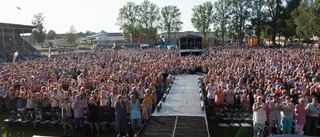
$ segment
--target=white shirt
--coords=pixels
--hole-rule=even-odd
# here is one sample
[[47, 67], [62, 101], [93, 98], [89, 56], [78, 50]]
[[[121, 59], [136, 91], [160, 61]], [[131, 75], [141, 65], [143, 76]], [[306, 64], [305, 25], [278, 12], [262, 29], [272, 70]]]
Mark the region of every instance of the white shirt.
[[33, 108], [34, 108], [34, 103], [31, 97], [28, 97], [27, 99], [26, 108], [30, 109]]
[[107, 106], [107, 104], [109, 101], [109, 97], [107, 95], [106, 98], [101, 98], [100, 101], [100, 106]]
[[[59, 107], [59, 101], [61, 98], [61, 96], [57, 94], [55, 96], [54, 94], [50, 96], [52, 97], [51, 101], [50, 105], [51, 103], [51, 107]], [[54, 98], [55, 98], [55, 99], [54, 100]]]
[[217, 88], [215, 84], [211, 84], [211, 82], [207, 87], [208, 92], [207, 97], [207, 98], [211, 99], [215, 99], [215, 94], [216, 88]]
[[[259, 110], [253, 111], [253, 122], [255, 122], [261, 124], [265, 124], [265, 123], [267, 119], [266, 111], [263, 109], [265, 106], [264, 102], [262, 105], [262, 108], [257, 109]], [[257, 103], [256, 103], [253, 105], [257, 105]]]
[[115, 94], [111, 92], [109, 96], [111, 100], [111, 107], [114, 107], [114, 104], [116, 100], [116, 98], [118, 94]]

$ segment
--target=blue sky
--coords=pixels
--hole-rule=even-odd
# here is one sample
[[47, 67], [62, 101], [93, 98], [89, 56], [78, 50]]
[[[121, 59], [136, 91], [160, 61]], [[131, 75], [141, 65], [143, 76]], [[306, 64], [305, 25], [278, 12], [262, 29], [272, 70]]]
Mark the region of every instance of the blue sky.
[[[0, 12], [0, 22], [5, 23], [10, 23], [31, 25], [32, 20], [34, 15], [41, 12], [44, 14], [45, 18], [44, 22], [44, 26], [46, 30], [53, 30], [58, 33], [64, 33], [68, 31], [73, 24], [78, 32], [85, 32], [88, 30], [92, 31], [97, 32], [104, 30], [108, 32], [120, 32], [119, 27], [115, 25], [118, 14], [119, 9], [128, 2], [131, 1], [129, 0], [0, 0], [1, 5]], [[196, 5], [201, 4], [209, 0], [148, 0], [162, 8], [167, 5], [176, 5], [180, 10], [182, 14], [181, 18], [183, 22], [183, 27], [182, 31], [195, 31], [195, 30], [191, 23], [192, 8]], [[140, 4], [143, 0], [130, 0], [132, 1], [138, 4]], [[21, 10], [17, 9], [17, 7], [21, 7]], [[215, 0], [211, 0], [212, 4]]]

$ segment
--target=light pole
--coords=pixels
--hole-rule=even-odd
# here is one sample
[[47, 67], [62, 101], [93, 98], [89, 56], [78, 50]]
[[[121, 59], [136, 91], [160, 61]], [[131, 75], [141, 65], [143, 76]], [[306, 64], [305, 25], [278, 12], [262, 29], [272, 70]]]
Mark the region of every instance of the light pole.
[[20, 15], [21, 7], [17, 7], [16, 7], [18, 11], [19, 9], [19, 25], [20, 23]]

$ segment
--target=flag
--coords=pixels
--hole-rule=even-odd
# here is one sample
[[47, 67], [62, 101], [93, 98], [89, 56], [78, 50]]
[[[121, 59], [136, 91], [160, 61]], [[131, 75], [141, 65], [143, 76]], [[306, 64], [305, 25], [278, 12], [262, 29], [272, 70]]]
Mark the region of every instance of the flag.
[[21, 8], [19, 7], [15, 7], [19, 10], [21, 10]]
[[13, 63], [14, 63], [19, 53], [16, 51], [15, 53], [14, 51], [13, 58]]

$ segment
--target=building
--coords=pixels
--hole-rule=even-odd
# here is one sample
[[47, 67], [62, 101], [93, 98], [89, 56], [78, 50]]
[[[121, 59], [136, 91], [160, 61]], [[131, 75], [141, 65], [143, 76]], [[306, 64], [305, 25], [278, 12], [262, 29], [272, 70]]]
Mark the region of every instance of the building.
[[[99, 33], [82, 38], [80, 44], [92, 44], [96, 47], [105, 48], [110, 48], [114, 46], [114, 45], [129, 46], [129, 45], [132, 46], [132, 44], [128, 37], [130, 36], [126, 35], [125, 35], [121, 32], [113, 32], [109, 33], [103, 30], [99, 32]], [[150, 41], [148, 44], [147, 36], [144, 34], [140, 34], [134, 37], [133, 40], [134, 45], [137, 46], [141, 44], [147, 44], [156, 45], [155, 42], [156, 44], [157, 31], [155, 28], [150, 36]]]
[[124, 38], [122, 33], [107, 33], [107, 32], [102, 30], [97, 34], [92, 35], [82, 38], [80, 44], [92, 44], [96, 47], [101, 48], [110, 48], [114, 46], [116, 44], [121, 44], [125, 43], [125, 38]]

